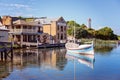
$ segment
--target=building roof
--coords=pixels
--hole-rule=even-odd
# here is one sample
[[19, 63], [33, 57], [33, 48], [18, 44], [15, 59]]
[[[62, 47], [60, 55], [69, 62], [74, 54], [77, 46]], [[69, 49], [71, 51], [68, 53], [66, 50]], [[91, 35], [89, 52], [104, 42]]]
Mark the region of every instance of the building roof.
[[59, 21], [61, 18], [65, 21], [63, 18], [64, 17], [52, 18], [43, 17], [38, 19], [34, 20], [37, 21], [38, 21], [42, 24], [51, 24], [52, 21]]
[[0, 31], [9, 31], [4, 25], [3, 27], [1, 22], [0, 21]]
[[5, 26], [4, 27], [0, 21], [0, 32], [1, 30], [4, 31], [8, 31], [8, 30]]
[[41, 26], [43, 25], [38, 22], [37, 21], [35, 22], [31, 21], [33, 22], [27, 22], [24, 20], [19, 20], [21, 19], [14, 21], [13, 24], [16, 25], [26, 25], [37, 26]]

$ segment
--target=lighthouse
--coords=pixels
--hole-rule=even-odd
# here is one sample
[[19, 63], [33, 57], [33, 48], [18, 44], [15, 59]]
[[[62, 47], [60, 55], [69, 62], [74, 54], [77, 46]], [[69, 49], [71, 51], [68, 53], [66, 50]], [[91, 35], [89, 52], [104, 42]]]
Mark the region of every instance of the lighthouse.
[[88, 21], [88, 28], [91, 28], [91, 18], [89, 18]]

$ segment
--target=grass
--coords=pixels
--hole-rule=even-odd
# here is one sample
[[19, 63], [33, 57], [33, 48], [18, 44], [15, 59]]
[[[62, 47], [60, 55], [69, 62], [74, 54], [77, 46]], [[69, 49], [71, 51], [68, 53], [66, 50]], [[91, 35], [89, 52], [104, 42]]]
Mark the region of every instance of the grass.
[[118, 40], [120, 40], [120, 36], [118, 36]]
[[84, 42], [94, 41], [96, 43], [100, 43], [98, 44], [105, 43], [103, 44], [111, 43], [116, 44], [116, 40], [107, 40], [95, 39], [81, 39], [81, 42], [85, 43]]

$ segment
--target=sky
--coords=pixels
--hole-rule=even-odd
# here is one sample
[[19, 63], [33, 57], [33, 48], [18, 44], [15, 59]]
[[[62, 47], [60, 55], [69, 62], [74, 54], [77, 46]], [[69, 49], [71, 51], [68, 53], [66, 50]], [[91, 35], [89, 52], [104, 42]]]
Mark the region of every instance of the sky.
[[92, 22], [91, 24], [92, 28], [96, 29], [97, 30], [106, 26], [112, 28], [115, 34], [120, 35], [120, 0], [0, 0], [0, 16], [6, 15], [15, 16], [33, 17], [45, 17], [54, 18], [62, 16], [66, 21], [71, 20], [73, 20], [80, 24], [84, 24], [88, 25], [88, 18], [91, 18]]

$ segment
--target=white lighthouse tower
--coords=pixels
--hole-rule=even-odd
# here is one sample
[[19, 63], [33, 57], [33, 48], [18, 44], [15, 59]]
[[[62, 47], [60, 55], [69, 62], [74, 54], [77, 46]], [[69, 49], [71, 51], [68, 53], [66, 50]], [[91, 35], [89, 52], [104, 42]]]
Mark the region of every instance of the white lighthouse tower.
[[88, 28], [91, 28], [91, 18], [89, 18], [88, 21]]

